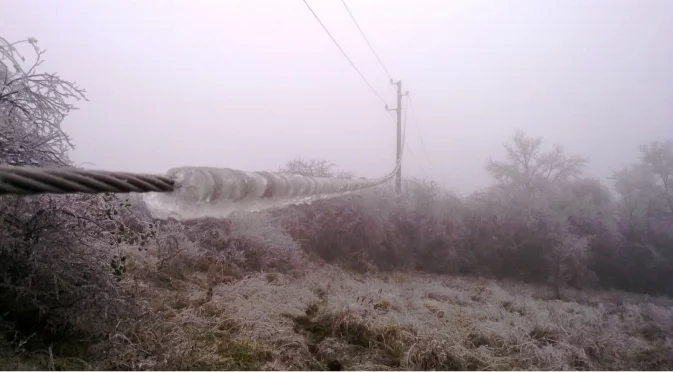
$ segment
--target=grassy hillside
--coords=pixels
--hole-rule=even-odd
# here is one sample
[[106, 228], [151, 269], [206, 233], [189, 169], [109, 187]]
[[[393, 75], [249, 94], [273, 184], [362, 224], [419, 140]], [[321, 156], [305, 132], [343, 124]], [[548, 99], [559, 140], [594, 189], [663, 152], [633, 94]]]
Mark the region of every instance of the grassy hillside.
[[4, 348], [0, 361], [2, 369], [191, 369], [210, 370], [233, 369], [303, 369], [336, 370], [344, 369], [461, 370], [553, 369], [558, 370], [633, 369], [647, 370], [672, 368], [673, 350], [669, 336], [673, 330], [672, 300], [614, 292], [568, 292], [564, 301], [554, 300], [548, 289], [511, 283], [423, 274], [356, 274], [328, 265], [311, 264], [287, 273], [250, 273], [206, 261], [186, 270], [184, 263], [192, 252], [185, 251], [159, 266], [157, 251], [141, 252], [129, 250], [129, 266], [122, 284], [144, 310], [141, 316], [118, 323], [117, 332], [93, 345], [71, 339], [40, 347], [27, 342], [21, 349]]
[[[153, 219], [137, 195], [89, 194], [0, 196], [0, 369], [335, 369], [673, 369], [673, 311], [669, 300], [644, 295], [673, 295], [673, 140], [663, 139], [640, 145], [639, 157], [615, 172], [608, 186], [585, 172], [589, 159], [564, 152], [560, 145], [549, 146], [541, 139], [518, 131], [504, 147], [504, 153], [485, 164], [493, 183], [466, 196], [454, 195], [432, 181], [404, 180], [401, 194], [381, 187], [338, 198], [221, 219], [207, 218], [182, 222]], [[36, 70], [44, 53], [33, 37], [14, 43], [0, 37], [0, 76], [0, 146], [0, 165], [49, 167], [74, 166], [67, 152], [73, 145], [61, 125], [77, 101], [86, 99], [85, 90], [55, 74]], [[352, 173], [335, 170], [332, 162], [296, 159], [285, 164], [284, 172], [325, 177], [354, 177]], [[16, 46], [20, 43], [30, 52], [28, 62]], [[600, 292], [614, 288], [638, 294]], [[212, 179], [225, 185], [227, 178]]]

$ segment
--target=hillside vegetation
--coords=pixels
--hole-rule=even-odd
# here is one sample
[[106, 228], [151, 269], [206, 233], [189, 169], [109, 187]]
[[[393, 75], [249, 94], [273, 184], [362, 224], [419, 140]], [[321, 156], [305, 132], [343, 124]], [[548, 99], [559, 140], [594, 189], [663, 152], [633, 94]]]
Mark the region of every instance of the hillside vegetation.
[[[383, 187], [347, 197], [221, 219], [203, 219], [184, 222], [151, 219], [138, 195], [0, 196], [0, 367], [10, 369], [498, 369], [673, 369], [673, 311], [668, 297], [673, 291], [673, 140], [643, 144], [640, 158], [616, 171], [610, 186], [583, 174], [587, 161], [518, 131], [505, 146], [505, 156], [485, 165], [494, 180], [491, 186], [461, 198], [428, 181], [406, 180], [400, 196]], [[4, 165], [73, 166], [67, 155], [71, 143], [61, 126], [75, 99], [85, 99], [85, 91], [53, 74], [39, 72], [39, 63], [27, 67], [13, 45], [0, 37], [0, 163]], [[327, 162], [296, 159], [286, 164], [283, 170], [299, 174], [352, 177]], [[25, 42], [41, 61], [42, 52], [33, 38]]]

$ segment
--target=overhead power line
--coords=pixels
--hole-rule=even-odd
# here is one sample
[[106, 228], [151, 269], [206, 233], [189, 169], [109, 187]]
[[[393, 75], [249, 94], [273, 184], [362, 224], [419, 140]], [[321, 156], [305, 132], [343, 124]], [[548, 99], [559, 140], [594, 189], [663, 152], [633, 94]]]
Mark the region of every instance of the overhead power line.
[[74, 168], [57, 168], [13, 166], [0, 166], [0, 195], [68, 194], [77, 193], [95, 194], [100, 193], [181, 193], [182, 198], [178, 200], [186, 203], [197, 202], [199, 209], [219, 201], [275, 200], [299, 201], [307, 197], [323, 196], [332, 194], [336, 196], [344, 193], [357, 191], [377, 186], [391, 180], [395, 175], [397, 167], [390, 173], [382, 178], [353, 180], [293, 175], [283, 175], [273, 172], [247, 172], [225, 168], [199, 167], [187, 167], [173, 168], [165, 175], [153, 175], [103, 171]]
[[406, 140], [406, 132], [408, 121], [407, 117], [410, 105], [410, 101], [406, 101], [404, 108], [403, 125], [402, 144], [403, 154], [404, 156], [405, 150], [409, 152], [409, 154], [417, 160], [417, 164], [423, 173], [427, 173], [427, 172], [421, 161], [418, 158], [418, 157], [412, 149], [410, 145]]
[[363, 38], [383, 69], [391, 80], [393, 80], [392, 76], [389, 71], [383, 63], [379, 56], [371, 44], [355, 18], [346, 3], [345, 0], [341, 0], [343, 4], [350, 16]]
[[306, 6], [311, 12], [315, 18], [334, 43], [351, 65], [358, 74], [377, 97], [382, 103], [386, 104], [386, 101], [382, 97], [373, 87], [362, 73], [339, 44], [326, 27], [317, 15], [310, 6], [306, 0], [302, 0]]
[[432, 165], [432, 163], [429, 158], [427, 154], [427, 148], [425, 145], [418, 121], [415, 114], [415, 111], [413, 103], [411, 96], [407, 96], [408, 100], [412, 113], [412, 117], [420, 140], [424, 155], [429, 164]]

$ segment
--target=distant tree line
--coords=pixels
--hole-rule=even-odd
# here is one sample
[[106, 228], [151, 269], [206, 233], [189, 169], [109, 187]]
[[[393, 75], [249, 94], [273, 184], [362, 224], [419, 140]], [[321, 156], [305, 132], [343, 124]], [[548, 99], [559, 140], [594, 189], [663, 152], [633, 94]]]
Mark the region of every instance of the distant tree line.
[[[643, 293], [673, 294], [673, 287], [667, 279], [673, 277], [673, 142], [669, 140], [652, 142], [641, 146], [639, 160], [616, 171], [612, 179], [612, 189], [584, 173], [587, 159], [567, 155], [559, 145], [545, 150], [542, 140], [518, 131], [505, 147], [505, 159], [489, 161], [485, 168], [493, 178], [492, 185], [461, 199], [448, 193], [434, 183], [407, 179], [401, 198], [384, 189], [346, 199], [324, 201], [277, 211], [289, 233], [308, 251], [328, 261], [363, 270], [374, 268], [381, 270], [409, 269], [448, 274], [469, 274], [550, 284], [559, 296], [562, 286], [616, 288]], [[332, 163], [296, 159], [285, 166], [288, 171], [308, 175], [333, 176]]]

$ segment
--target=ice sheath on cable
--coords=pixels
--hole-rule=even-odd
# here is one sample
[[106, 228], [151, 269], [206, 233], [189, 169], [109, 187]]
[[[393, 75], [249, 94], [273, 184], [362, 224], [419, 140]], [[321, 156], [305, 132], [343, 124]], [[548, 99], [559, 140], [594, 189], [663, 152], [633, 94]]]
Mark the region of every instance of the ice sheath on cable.
[[309, 203], [315, 200], [337, 197], [383, 184], [392, 178], [394, 172], [382, 178], [370, 180], [362, 179], [355, 180], [331, 178], [312, 177], [270, 172], [247, 172], [224, 168], [196, 167], [182, 167], [170, 169], [166, 175], [176, 181], [176, 190], [171, 193], [150, 193], [144, 195], [144, 200], [153, 217], [162, 219], [171, 218], [181, 220], [208, 217], [224, 218], [237, 211], [258, 211], [271, 208], [303, 203]]

